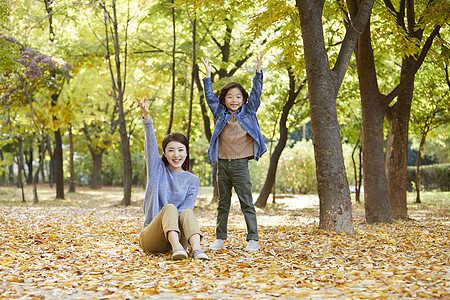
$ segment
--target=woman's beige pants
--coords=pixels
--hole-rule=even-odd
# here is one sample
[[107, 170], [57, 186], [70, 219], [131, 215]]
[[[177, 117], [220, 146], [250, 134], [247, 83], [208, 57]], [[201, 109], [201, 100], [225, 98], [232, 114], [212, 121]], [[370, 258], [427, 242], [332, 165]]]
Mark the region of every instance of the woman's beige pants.
[[201, 237], [199, 226], [193, 210], [187, 208], [178, 214], [177, 208], [172, 204], [166, 204], [153, 220], [140, 232], [139, 239], [139, 246], [146, 252], [156, 253], [167, 252], [172, 249], [167, 237], [168, 231], [174, 231], [178, 232], [180, 238], [180, 242], [186, 250], [189, 244], [189, 239], [192, 235], [198, 233]]

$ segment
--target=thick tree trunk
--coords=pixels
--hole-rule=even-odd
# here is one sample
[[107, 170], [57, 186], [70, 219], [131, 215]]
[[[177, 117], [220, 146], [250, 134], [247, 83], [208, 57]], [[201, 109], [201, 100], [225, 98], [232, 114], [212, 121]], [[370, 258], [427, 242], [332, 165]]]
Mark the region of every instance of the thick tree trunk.
[[104, 152], [100, 150], [90, 150], [92, 157], [93, 162], [93, 166], [91, 174], [90, 187], [93, 189], [101, 189], [102, 187], [102, 157]]
[[[397, 102], [389, 110], [387, 116], [390, 128], [387, 141], [386, 158], [386, 170], [388, 182], [388, 190], [391, 203], [392, 215], [394, 219], [408, 219], [407, 208], [406, 190], [407, 184], [407, 165], [408, 143], [408, 136], [410, 113], [414, 88], [414, 78], [402, 91], [397, 98]], [[405, 78], [414, 65], [416, 61], [412, 56], [403, 60], [401, 74], [401, 78]]]
[[346, 175], [342, 149], [340, 132], [335, 104], [338, 86], [330, 68], [323, 35], [322, 20], [323, 1], [309, 0], [297, 0], [302, 32], [309, 93], [312, 134], [316, 164], [316, 173], [318, 185], [318, 191], [320, 202], [320, 221], [319, 228], [330, 231], [354, 233], [350, 192]]
[[409, 89], [400, 94], [396, 103], [392, 110], [392, 114], [388, 119], [390, 129], [387, 140], [386, 159], [386, 164], [388, 184], [389, 197], [391, 201], [392, 215], [394, 219], [404, 219], [408, 218], [407, 209], [406, 189], [407, 183], [407, 165], [408, 143], [408, 131], [413, 87], [413, 83]]
[[384, 223], [392, 223], [392, 218], [391, 207], [389, 197], [384, 162], [384, 154], [383, 150], [384, 146], [383, 127], [384, 118], [386, 111], [386, 107], [383, 103], [384, 97], [380, 94], [377, 82], [373, 50], [371, 45], [370, 26], [369, 21], [364, 31], [359, 38], [356, 50], [356, 57], [361, 99], [362, 117], [362, 143], [363, 159], [364, 181], [364, 198], [366, 221], [370, 224], [383, 222]]

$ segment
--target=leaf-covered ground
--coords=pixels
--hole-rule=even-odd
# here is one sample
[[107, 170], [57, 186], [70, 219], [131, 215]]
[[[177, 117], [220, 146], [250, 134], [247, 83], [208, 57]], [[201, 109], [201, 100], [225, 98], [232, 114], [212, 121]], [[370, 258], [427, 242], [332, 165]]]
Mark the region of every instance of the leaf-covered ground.
[[[229, 238], [223, 251], [208, 252], [210, 260], [205, 262], [189, 260], [172, 262], [166, 254], [146, 255], [138, 247], [137, 236], [142, 224], [142, 188], [136, 188], [132, 206], [125, 208], [116, 205], [121, 197], [120, 189], [103, 189], [99, 191], [78, 188], [77, 194], [66, 194], [66, 200], [52, 200], [54, 192], [41, 186], [41, 204], [31, 205], [31, 192], [27, 191], [28, 203], [20, 203], [20, 192], [13, 188], [0, 188], [0, 298], [5, 299], [201, 299], [226, 299], [255, 298], [259, 299], [322, 298], [342, 299], [387, 298], [450, 299], [450, 232], [449, 193], [432, 194], [425, 200], [428, 204], [408, 204], [411, 220], [379, 225], [367, 225], [364, 221], [364, 205], [354, 204], [354, 220], [356, 235], [334, 234], [318, 230], [318, 209], [316, 196], [279, 198], [272, 209], [258, 210], [258, 216], [261, 250], [255, 254], [242, 251], [245, 246], [245, 222], [235, 199], [229, 222]], [[216, 208], [207, 206], [209, 199], [201, 195], [196, 212], [204, 234], [203, 244], [205, 248], [214, 240]]]

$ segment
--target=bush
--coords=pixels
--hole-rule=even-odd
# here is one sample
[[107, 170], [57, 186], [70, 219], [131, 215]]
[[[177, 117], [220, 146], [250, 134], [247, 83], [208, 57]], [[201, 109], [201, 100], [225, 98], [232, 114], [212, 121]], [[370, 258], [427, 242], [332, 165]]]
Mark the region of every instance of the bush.
[[[315, 162], [312, 141], [309, 141], [299, 141], [292, 147], [287, 146], [284, 150], [280, 158], [278, 165], [276, 179], [276, 193], [302, 194], [317, 193], [317, 184], [315, 172]], [[265, 182], [270, 161], [269, 155], [265, 154], [258, 162], [251, 161], [249, 166], [253, 188], [252, 189], [256, 192], [260, 192]]]
[[[422, 166], [420, 168], [420, 184], [421, 190], [428, 191], [439, 189], [441, 191], [450, 191], [450, 163], [445, 164], [438, 164]], [[416, 171], [416, 167], [412, 166], [407, 168], [407, 190], [411, 192], [414, 190], [415, 182]]]

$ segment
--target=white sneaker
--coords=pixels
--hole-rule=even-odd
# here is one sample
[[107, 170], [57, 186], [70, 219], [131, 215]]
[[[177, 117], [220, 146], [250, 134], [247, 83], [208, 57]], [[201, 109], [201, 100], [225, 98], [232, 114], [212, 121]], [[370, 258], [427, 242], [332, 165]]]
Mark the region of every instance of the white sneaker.
[[223, 248], [224, 244], [224, 240], [220, 239], [216, 239], [210, 247], [210, 250], [221, 250]]
[[255, 240], [249, 240], [248, 244], [244, 249], [244, 251], [255, 251], [259, 250], [259, 242]]

